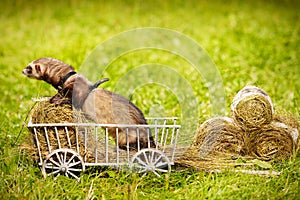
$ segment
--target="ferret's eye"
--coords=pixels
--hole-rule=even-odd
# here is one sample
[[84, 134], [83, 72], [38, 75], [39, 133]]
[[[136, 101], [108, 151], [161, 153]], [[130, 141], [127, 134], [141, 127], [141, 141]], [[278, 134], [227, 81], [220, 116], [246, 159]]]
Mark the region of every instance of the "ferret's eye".
[[33, 73], [32, 72], [32, 67], [30, 65], [26, 67], [28, 75], [29, 74]]

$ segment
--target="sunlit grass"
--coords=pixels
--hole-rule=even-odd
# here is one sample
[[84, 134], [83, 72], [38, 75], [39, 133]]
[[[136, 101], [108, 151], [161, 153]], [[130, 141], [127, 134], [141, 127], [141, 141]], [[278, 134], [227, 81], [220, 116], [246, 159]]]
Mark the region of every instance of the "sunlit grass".
[[[288, 112], [299, 118], [300, 113], [299, 48], [300, 37], [299, 8], [297, 2], [285, 1], [256, 2], [232, 1], [188, 1], [156, 1], [152, 2], [138, 1], [131, 2], [115, 1], [106, 2], [61, 1], [54, 3], [50, 1], [17, 1], [1, 2], [0, 27], [0, 93], [1, 97], [0, 106], [0, 199], [82, 199], [95, 197], [105, 199], [202, 199], [207, 198], [220, 199], [294, 199], [299, 196], [300, 163], [299, 156], [280, 164], [274, 164], [274, 169], [283, 173], [279, 176], [269, 177], [226, 172], [220, 174], [191, 171], [176, 172], [158, 178], [153, 175], [143, 177], [138, 175], [106, 169], [98, 171], [91, 170], [83, 174], [80, 183], [62, 176], [58, 180], [44, 179], [38, 167], [27, 156], [20, 153], [18, 147], [27, 133], [25, 119], [33, 103], [31, 97], [54, 96], [55, 90], [45, 83], [27, 79], [21, 74], [21, 70], [32, 60], [41, 57], [54, 57], [72, 65], [78, 70], [83, 62], [97, 45], [121, 32], [140, 27], [160, 27], [175, 30], [195, 40], [208, 54], [217, 67], [222, 77], [226, 98], [226, 114], [230, 116], [230, 104], [236, 92], [246, 85], [253, 84], [263, 88], [272, 98], [276, 111]], [[155, 50], [147, 50], [128, 53], [111, 63], [103, 75], [112, 79], [102, 86], [112, 91], [122, 84], [129, 84], [119, 82], [129, 71], [144, 64], [170, 66], [189, 82], [199, 109], [199, 116], [195, 121], [201, 123], [212, 115], [211, 102], [205, 80], [190, 64], [178, 56], [165, 51]], [[175, 94], [168, 88], [153, 84], [136, 88], [132, 93], [125, 91], [129, 98], [147, 115], [155, 115], [180, 116], [182, 108]]]

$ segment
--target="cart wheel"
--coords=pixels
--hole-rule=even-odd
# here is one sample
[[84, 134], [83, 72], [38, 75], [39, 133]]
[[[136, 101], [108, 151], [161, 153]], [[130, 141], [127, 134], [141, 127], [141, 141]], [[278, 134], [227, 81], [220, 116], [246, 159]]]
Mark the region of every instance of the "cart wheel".
[[52, 175], [56, 178], [61, 175], [64, 175], [68, 177], [72, 177], [78, 180], [79, 182], [79, 174], [80, 172], [85, 170], [85, 166], [83, 161], [80, 155], [76, 152], [70, 149], [57, 149], [48, 155], [45, 160], [42, 166], [42, 172], [45, 178]]
[[171, 166], [170, 162], [168, 158], [162, 151], [155, 149], [143, 149], [138, 152], [132, 157], [131, 162], [131, 166], [133, 170], [139, 173], [143, 173], [145, 174], [148, 172], [152, 172], [158, 176], [163, 173], [166, 172], [170, 172], [171, 170]]

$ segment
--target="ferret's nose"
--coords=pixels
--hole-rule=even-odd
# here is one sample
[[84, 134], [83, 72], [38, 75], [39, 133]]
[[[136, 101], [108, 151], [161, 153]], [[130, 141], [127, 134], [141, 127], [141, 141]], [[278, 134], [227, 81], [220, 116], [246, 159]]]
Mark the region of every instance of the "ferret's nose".
[[29, 70], [25, 68], [25, 69], [22, 70], [22, 73], [27, 76], [30, 74], [30, 70]]

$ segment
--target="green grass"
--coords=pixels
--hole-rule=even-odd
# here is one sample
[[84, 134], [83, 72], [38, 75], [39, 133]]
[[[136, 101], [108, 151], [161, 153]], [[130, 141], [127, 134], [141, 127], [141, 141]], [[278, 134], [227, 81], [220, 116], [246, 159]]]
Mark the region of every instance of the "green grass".
[[[274, 169], [282, 171], [282, 175], [268, 177], [226, 172], [220, 174], [190, 171], [176, 172], [158, 178], [152, 175], [143, 177], [132, 174], [106, 169], [84, 173], [80, 182], [63, 177], [55, 181], [50, 178], [43, 179], [40, 170], [27, 156], [20, 154], [18, 147], [27, 133], [26, 127], [26, 117], [32, 104], [31, 97], [52, 96], [56, 91], [45, 83], [27, 79], [21, 74], [21, 70], [32, 60], [45, 56], [58, 58], [78, 69], [95, 47], [119, 33], [136, 28], [145, 27], [157, 27], [175, 30], [191, 38], [203, 47], [217, 67], [222, 79], [226, 96], [225, 114], [230, 115], [230, 104], [236, 92], [246, 85], [254, 84], [264, 89], [272, 98], [276, 111], [289, 112], [299, 119], [300, 115], [300, 60], [299, 56], [300, 30], [299, 6], [297, 1], [200, 1], [148, 1], [113, 1], [107, 2], [60, 1], [55, 3], [51, 1], [1, 1], [0, 28], [0, 78], [1, 82], [0, 87], [0, 199], [84, 199], [90, 197], [101, 199], [259, 199], [295, 199], [300, 196], [299, 185], [300, 173], [299, 169], [300, 161], [299, 156], [279, 164], [274, 164]], [[198, 116], [194, 123], [200, 123], [212, 116], [211, 102], [205, 80], [190, 64], [178, 56], [165, 51], [150, 49], [128, 53], [113, 61], [103, 76], [111, 77], [111, 81], [102, 86], [113, 91], [129, 70], [146, 63], [151, 63], [170, 66], [189, 83], [198, 106]], [[158, 114], [173, 116], [180, 116], [183, 109], [173, 91], [155, 84], [137, 88], [128, 97], [142, 109], [146, 115]]]

